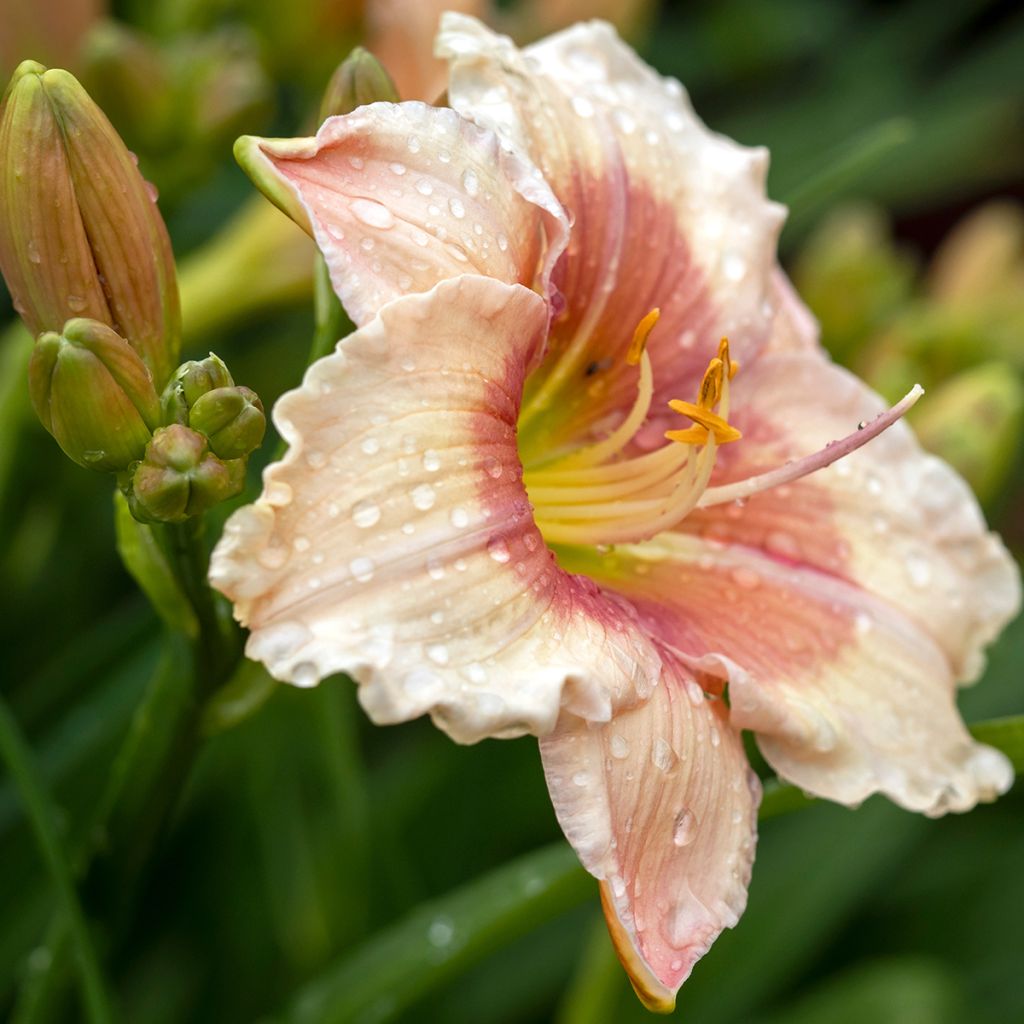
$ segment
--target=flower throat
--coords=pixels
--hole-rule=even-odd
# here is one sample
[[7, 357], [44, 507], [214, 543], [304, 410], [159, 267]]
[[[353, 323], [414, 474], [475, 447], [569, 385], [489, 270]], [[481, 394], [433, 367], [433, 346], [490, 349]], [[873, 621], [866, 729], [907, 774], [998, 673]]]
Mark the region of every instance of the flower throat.
[[677, 525], [693, 509], [744, 499], [754, 493], [791, 481], [826, 466], [855, 450], [899, 419], [923, 392], [918, 385], [899, 403], [869, 423], [859, 424], [853, 433], [808, 456], [738, 482], [710, 488], [709, 484], [720, 445], [741, 441], [742, 433], [729, 423], [730, 383], [741, 367], [730, 355], [728, 338], [722, 339], [702, 378], [696, 401], [671, 400], [668, 407], [691, 420], [691, 425], [664, 433], [668, 443], [657, 449], [637, 454], [636, 436], [647, 421], [654, 391], [653, 372], [646, 345], [661, 313], [656, 307], [639, 321], [624, 360], [627, 368], [638, 367], [636, 398], [624, 420], [607, 438], [524, 470], [524, 481], [539, 529], [548, 544], [603, 546], [643, 541]]

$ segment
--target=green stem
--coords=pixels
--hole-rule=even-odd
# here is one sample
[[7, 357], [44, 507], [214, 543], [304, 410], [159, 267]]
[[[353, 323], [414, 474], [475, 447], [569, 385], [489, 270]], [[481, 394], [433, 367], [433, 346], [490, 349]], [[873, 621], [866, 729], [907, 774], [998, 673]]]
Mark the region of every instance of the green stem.
[[[135, 886], [181, 794], [201, 742], [201, 713], [206, 697], [229, 677], [240, 655], [237, 631], [229, 619], [219, 613], [214, 594], [206, 583], [207, 556], [201, 519], [156, 530], [200, 627], [197, 636], [166, 628], [164, 655], [113, 764], [92, 831], [93, 845], [83, 855], [83, 892], [92, 908], [102, 908], [104, 920], [114, 936], [130, 909]], [[49, 965], [23, 994], [17, 1010], [21, 1024], [37, 1024], [47, 1016], [67, 977], [66, 943], [60, 928], [51, 932]]]
[[97, 956], [73, 880], [71, 869], [59, 839], [55, 809], [36, 772], [31, 753], [6, 703], [0, 697], [0, 751], [20, 792], [41, 852], [51, 876], [59, 906], [66, 922], [78, 969], [82, 996], [88, 1019], [93, 1024], [112, 1024], [114, 1015]]

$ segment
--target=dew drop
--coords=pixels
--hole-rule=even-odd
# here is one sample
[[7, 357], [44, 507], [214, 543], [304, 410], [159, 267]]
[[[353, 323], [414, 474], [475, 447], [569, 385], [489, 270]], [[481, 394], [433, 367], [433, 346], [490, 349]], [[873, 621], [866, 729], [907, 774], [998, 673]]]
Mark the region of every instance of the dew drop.
[[487, 547], [490, 557], [495, 561], [499, 563], [506, 563], [511, 559], [509, 548], [505, 540], [499, 537], [491, 539], [488, 543]]
[[676, 847], [683, 847], [690, 845], [696, 837], [697, 823], [695, 815], [688, 808], [683, 808], [676, 815], [673, 826], [673, 842]]
[[373, 437], [366, 437], [361, 443], [360, 448], [364, 454], [371, 455], [378, 453], [380, 449], [380, 444], [379, 440]]
[[27, 256], [29, 261], [34, 264], [40, 264], [42, 260], [37, 244], [34, 240], [30, 240], [27, 245], [26, 250]]
[[449, 661], [449, 652], [447, 646], [443, 644], [436, 644], [428, 647], [426, 651], [427, 657], [433, 662], [438, 665], [446, 665]]
[[474, 197], [479, 193], [479, 180], [476, 172], [471, 169], [467, 169], [464, 173], [462, 179], [463, 186], [466, 192], [469, 196]]
[[437, 472], [441, 467], [441, 458], [435, 450], [429, 449], [423, 453], [423, 466], [426, 471], [431, 472]]
[[433, 919], [428, 927], [427, 934], [428, 942], [435, 948], [445, 948], [451, 945], [455, 934], [455, 926], [449, 917], [440, 916]]
[[463, 529], [469, 525], [469, 514], [463, 507], [457, 507], [450, 512], [450, 520], [452, 525], [459, 529]]
[[352, 201], [351, 208], [353, 215], [364, 224], [383, 230], [389, 229], [394, 225], [395, 221], [391, 211], [381, 204], [373, 200], [359, 198]]
[[733, 253], [729, 253], [724, 256], [722, 262], [722, 270], [725, 277], [729, 280], [735, 282], [741, 281], [746, 274], [747, 269], [745, 260], [737, 254]]
[[69, 294], [67, 297], [67, 306], [74, 312], [81, 312], [86, 309], [87, 303], [83, 297], [73, 294]]
[[675, 759], [675, 754], [667, 740], [662, 737], [658, 737], [655, 741], [651, 753], [651, 760], [655, 767], [664, 772], [668, 772], [673, 766]]
[[412, 492], [412, 502], [415, 508], [421, 511], [426, 511], [430, 509], [434, 506], [436, 499], [436, 494], [433, 488], [428, 484], [419, 484]]
[[352, 518], [354, 523], [358, 528], [365, 529], [369, 528], [378, 523], [381, 517], [381, 511], [378, 505], [371, 501], [367, 500], [361, 500], [354, 505], [352, 511]]
[[732, 578], [737, 585], [745, 589], [752, 590], [757, 588], [761, 582], [761, 577], [756, 571], [748, 567], [743, 566], [735, 568], [732, 572]]
[[587, 786], [590, 781], [590, 777], [588, 773], [584, 771], [580, 771], [575, 773], [572, 777], [572, 780], [575, 785], [582, 788]]
[[263, 499], [266, 504], [276, 507], [284, 507], [291, 503], [293, 496], [292, 488], [288, 484], [281, 481], [276, 481], [267, 485]]
[[306, 661], [296, 664], [292, 670], [291, 682], [296, 686], [302, 688], [310, 688], [316, 686], [320, 680], [320, 674], [318, 668], [314, 663]]
[[578, 116], [585, 118], [593, 117], [595, 109], [591, 101], [586, 97], [581, 95], [573, 96], [572, 103], [573, 109]]
[[912, 552], [906, 556], [905, 564], [909, 579], [912, 585], [918, 588], [925, 588], [932, 582], [932, 572], [930, 564], [924, 556], [917, 552]]
[[358, 582], [366, 582], [372, 579], [375, 567], [374, 563], [370, 558], [364, 557], [358, 557], [349, 562], [349, 568], [352, 574]]
[[464, 204], [456, 197], [452, 197], [448, 201], [449, 210], [456, 219], [460, 219], [464, 218], [466, 213]]
[[610, 741], [609, 747], [612, 757], [621, 760], [629, 756], [630, 746], [627, 740], [620, 734], [613, 734]]
[[400, 162], [395, 162], [389, 163], [389, 168], [394, 175], [401, 176], [406, 174], [407, 170], [406, 166]]

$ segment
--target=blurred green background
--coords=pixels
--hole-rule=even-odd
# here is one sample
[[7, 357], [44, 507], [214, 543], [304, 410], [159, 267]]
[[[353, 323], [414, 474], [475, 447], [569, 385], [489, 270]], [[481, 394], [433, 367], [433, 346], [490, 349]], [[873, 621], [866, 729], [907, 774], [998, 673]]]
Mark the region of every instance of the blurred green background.
[[[356, 1021], [627, 1023], [647, 1019], [607, 947], [593, 884], [571, 864], [545, 792], [535, 743], [527, 739], [457, 748], [425, 722], [377, 730], [357, 710], [352, 686], [341, 678], [312, 692], [280, 688], [242, 723], [206, 738], [157, 850], [133, 893], [126, 878], [100, 879], [85, 903], [116, 891], [120, 919], [102, 932], [112, 985], [131, 1024]], [[686, 83], [699, 113], [716, 130], [772, 150], [771, 194], [793, 209], [782, 242], [782, 260], [823, 323], [825, 344], [893, 400], [918, 378], [931, 392], [916, 411], [923, 439], [969, 475], [991, 520], [1020, 555], [1024, 541], [1024, 463], [1020, 446], [1024, 343], [1024, 12], [1015, 3], [712, 0], [654, 5], [630, 24], [635, 44], [656, 67]], [[310, 249], [284, 218], [260, 205], [229, 153], [237, 133], [294, 134], [309, 129], [329, 72], [362, 35], [362, 5], [316, 0], [287, 5], [261, 0], [128, 0], [90, 29], [97, 3], [57, 4], [69, 32], [80, 12], [84, 43], [21, 25], [0, 1], [0, 75], [24, 56], [71, 66], [104, 107], [158, 189], [182, 270], [188, 354], [215, 349], [267, 403], [300, 379], [312, 331]], [[966, 816], [926, 822], [875, 799], [856, 812], [820, 805], [764, 822], [747, 915], [716, 944], [681, 992], [677, 1017], [699, 1024], [940, 1024], [1024, 1021], [1024, 788]], [[26, 410], [12, 329], [0, 343], [0, 679], [61, 811], [61, 831], [72, 851], [97, 841], [89, 826], [114, 755], [159, 658], [159, 624], [116, 558], [108, 483], [71, 465]], [[18, 985], [46, 974], [53, 895], [11, 780], [0, 775], [0, 1010], [26, 1022], [82, 1019], [73, 987], [60, 986], [46, 1005], [15, 1004]], [[1024, 622], [1017, 620], [994, 647], [987, 676], [960, 702], [968, 722], [1021, 711]], [[529, 13], [506, 3], [494, 15], [529, 33]], [[216, 241], [234, 223], [231, 260]], [[543, 847], [542, 853], [492, 878], [488, 874]], [[14, 318], [6, 295], [0, 295], [0, 324]]]

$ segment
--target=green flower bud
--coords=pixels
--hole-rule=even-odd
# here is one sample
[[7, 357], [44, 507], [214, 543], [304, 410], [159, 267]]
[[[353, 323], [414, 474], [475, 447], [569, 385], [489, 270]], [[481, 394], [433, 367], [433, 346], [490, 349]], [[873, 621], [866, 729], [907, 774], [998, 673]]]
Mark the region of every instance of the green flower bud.
[[180, 317], [175, 271], [169, 240], [151, 189], [140, 174], [131, 155], [104, 115], [71, 74], [26, 61], [18, 68], [4, 96], [0, 117], [0, 269], [8, 284], [17, 310], [33, 333], [60, 330], [69, 318], [86, 317], [108, 324], [131, 343], [161, 387], [178, 360]]
[[212, 352], [206, 359], [189, 361], [178, 367], [165, 387], [161, 398], [164, 423], [188, 424], [190, 408], [201, 396], [214, 389], [229, 388], [235, 384], [225, 363]]
[[240, 493], [244, 485], [245, 460], [222, 461], [209, 451], [206, 437], [178, 423], [157, 429], [146, 449], [145, 456], [133, 472], [128, 496], [129, 506], [134, 516], [144, 522], [180, 522]]
[[838, 209], [827, 217], [802, 248], [793, 270], [794, 284], [821, 324], [823, 344], [838, 358], [848, 358], [865, 340], [879, 331], [910, 300], [916, 269], [913, 259], [896, 247], [889, 222], [882, 211], [870, 206], [853, 205]]
[[951, 463], [967, 480], [983, 503], [998, 495], [1013, 466], [1024, 421], [1024, 385], [1011, 367], [1001, 362], [989, 362], [958, 374], [930, 393], [927, 402], [922, 402], [912, 418], [914, 427], [923, 445]]
[[321, 122], [332, 115], [348, 113], [360, 106], [379, 101], [398, 103], [400, 97], [392, 78], [378, 59], [362, 47], [355, 47], [338, 67], [330, 79], [321, 104], [320, 115]]
[[141, 458], [160, 419], [160, 407], [149, 370], [129, 344], [107, 325], [89, 319], [69, 319], [61, 334], [46, 331], [37, 340], [29, 365], [29, 389], [33, 406], [42, 423], [70, 458], [84, 467], [106, 472], [121, 472]]
[[251, 453], [262, 441], [266, 425], [266, 419], [261, 401], [256, 393], [245, 387], [224, 387], [209, 391], [199, 397], [191, 407], [189, 415], [189, 426], [207, 437], [211, 450], [222, 459], [239, 459]]

